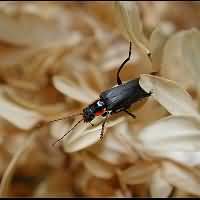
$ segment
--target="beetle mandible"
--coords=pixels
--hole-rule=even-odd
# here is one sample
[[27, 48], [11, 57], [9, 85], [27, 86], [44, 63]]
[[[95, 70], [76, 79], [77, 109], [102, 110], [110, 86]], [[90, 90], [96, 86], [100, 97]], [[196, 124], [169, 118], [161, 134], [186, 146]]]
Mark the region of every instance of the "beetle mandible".
[[[53, 145], [60, 141], [80, 123], [82, 122], [91, 123], [92, 120], [97, 116], [102, 116], [106, 118], [103, 120], [100, 138], [101, 139], [103, 138], [104, 130], [105, 125], [108, 119], [112, 114], [120, 112], [124, 112], [129, 115], [133, 118], [136, 118], [136, 116], [128, 111], [127, 109], [133, 104], [142, 99], [151, 95], [151, 91], [150, 93], [145, 92], [140, 86], [139, 83], [139, 78], [134, 79], [123, 83], [122, 82], [120, 78], [120, 72], [128, 61], [130, 60], [131, 56], [131, 42], [130, 40], [129, 48], [129, 52], [128, 56], [123, 62], [120, 66], [117, 72], [117, 86], [115, 86], [111, 88], [100, 93], [99, 98], [89, 105], [83, 109], [83, 112], [75, 115], [82, 115], [82, 119], [75, 124], [69, 131], [56, 141]], [[51, 122], [61, 120], [66, 118], [67, 117], [63, 118], [51, 121]]]

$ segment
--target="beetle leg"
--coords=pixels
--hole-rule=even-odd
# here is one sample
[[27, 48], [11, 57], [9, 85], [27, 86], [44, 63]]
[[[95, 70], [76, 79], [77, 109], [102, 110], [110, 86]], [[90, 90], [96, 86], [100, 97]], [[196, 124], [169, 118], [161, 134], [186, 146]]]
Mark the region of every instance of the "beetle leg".
[[104, 132], [105, 124], [109, 117], [110, 113], [108, 111], [106, 117], [104, 120], [102, 124], [102, 127], [100, 137], [101, 141], [103, 138]]
[[135, 115], [126, 110], [124, 110], [124, 112], [131, 116], [131, 117], [135, 119], [137, 117]]
[[123, 62], [120, 66], [117, 72], [117, 81], [118, 85], [121, 85], [122, 83], [121, 78], [120, 80], [119, 74], [121, 70], [124, 66], [130, 59], [131, 55], [131, 40], [130, 42], [129, 51], [129, 55], [128, 56]]

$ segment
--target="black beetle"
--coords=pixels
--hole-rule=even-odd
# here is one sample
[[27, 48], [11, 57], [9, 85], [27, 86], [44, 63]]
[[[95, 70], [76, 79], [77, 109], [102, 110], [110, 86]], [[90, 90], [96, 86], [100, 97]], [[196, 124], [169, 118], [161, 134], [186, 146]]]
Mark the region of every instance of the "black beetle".
[[92, 120], [97, 116], [101, 116], [105, 117], [104, 122], [103, 120], [100, 138], [102, 139], [103, 137], [104, 130], [105, 124], [109, 116], [115, 113], [121, 112], [122, 111], [126, 113], [135, 119], [135, 115], [131, 113], [127, 110], [132, 104], [146, 97], [148, 97], [152, 94], [146, 92], [140, 87], [139, 82], [139, 78], [122, 83], [122, 82], [119, 75], [121, 70], [130, 59], [131, 55], [131, 41], [130, 43], [129, 50], [129, 54], [128, 56], [120, 66], [117, 72], [117, 83], [118, 85], [113, 87], [110, 89], [104, 91], [99, 95], [99, 99], [98, 99], [83, 109], [83, 113], [75, 114], [77, 115], [81, 115], [84, 117], [74, 125], [70, 130], [54, 143], [55, 144], [59, 141], [63, 139], [67, 134], [73, 130], [79, 123], [83, 121], [87, 123], [91, 123]]

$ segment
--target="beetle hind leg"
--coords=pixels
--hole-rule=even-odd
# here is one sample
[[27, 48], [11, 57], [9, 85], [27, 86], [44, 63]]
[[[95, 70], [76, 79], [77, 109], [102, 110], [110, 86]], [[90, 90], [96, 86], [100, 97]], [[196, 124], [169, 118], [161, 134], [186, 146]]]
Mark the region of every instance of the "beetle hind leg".
[[130, 116], [135, 119], [137, 117], [135, 115], [126, 110], [123, 111], [128, 114]]

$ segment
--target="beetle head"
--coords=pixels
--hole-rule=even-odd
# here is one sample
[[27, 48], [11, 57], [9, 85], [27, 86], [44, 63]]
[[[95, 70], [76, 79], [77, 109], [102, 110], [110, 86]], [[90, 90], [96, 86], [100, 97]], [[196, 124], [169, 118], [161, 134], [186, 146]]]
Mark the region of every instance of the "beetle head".
[[103, 107], [105, 107], [103, 102], [99, 100], [96, 100], [95, 102], [91, 104], [87, 107], [83, 109], [83, 116], [84, 122], [91, 122], [95, 117], [95, 116], [99, 115], [97, 113], [102, 110], [105, 108]]
[[93, 108], [92, 110], [92, 108], [89, 104], [89, 106], [83, 109], [83, 116], [84, 122], [91, 122], [95, 117], [95, 113]]

